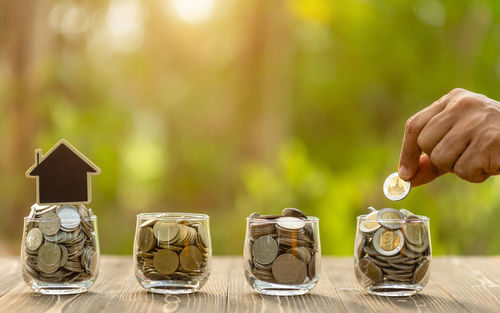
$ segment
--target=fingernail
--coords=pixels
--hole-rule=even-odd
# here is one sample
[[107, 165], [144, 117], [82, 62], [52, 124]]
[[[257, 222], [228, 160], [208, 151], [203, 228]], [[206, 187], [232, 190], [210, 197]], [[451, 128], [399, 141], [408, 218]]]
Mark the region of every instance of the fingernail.
[[407, 167], [405, 165], [401, 165], [399, 169], [399, 176], [404, 179], [407, 179], [409, 175], [409, 171]]

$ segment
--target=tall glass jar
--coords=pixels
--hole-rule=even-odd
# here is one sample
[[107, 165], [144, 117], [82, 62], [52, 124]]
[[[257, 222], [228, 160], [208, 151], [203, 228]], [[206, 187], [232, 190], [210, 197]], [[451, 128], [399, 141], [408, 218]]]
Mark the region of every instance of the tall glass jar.
[[[431, 254], [431, 241], [429, 229], [429, 218], [415, 215], [406, 210], [383, 209], [379, 211], [374, 210], [369, 214], [358, 216], [354, 255], [354, 269], [357, 280], [365, 288], [368, 293], [383, 296], [411, 296], [422, 290], [428, 282], [430, 273]], [[384, 214], [393, 218], [384, 218]]]
[[319, 233], [319, 220], [315, 217], [307, 217], [301, 218], [290, 216], [265, 216], [255, 215], [247, 218], [246, 235], [244, 247], [245, 275], [248, 282], [258, 293], [269, 295], [299, 295], [307, 293], [315, 286], [319, 279], [320, 271], [321, 253]]
[[23, 238], [21, 249], [21, 259], [23, 278], [34, 291], [39, 293], [57, 295], [82, 293], [88, 290], [93, 284], [97, 278], [99, 265], [99, 244], [97, 230], [97, 217], [83, 205], [76, 206], [72, 205], [60, 205], [42, 206], [35, 204], [32, 208], [30, 216], [24, 218]]
[[134, 261], [135, 275], [140, 285], [150, 292], [168, 294], [183, 294], [196, 292], [205, 285], [209, 277], [211, 265], [211, 245], [209, 225], [209, 216], [205, 214], [187, 213], [143, 213], [137, 215], [137, 221], [134, 245]]

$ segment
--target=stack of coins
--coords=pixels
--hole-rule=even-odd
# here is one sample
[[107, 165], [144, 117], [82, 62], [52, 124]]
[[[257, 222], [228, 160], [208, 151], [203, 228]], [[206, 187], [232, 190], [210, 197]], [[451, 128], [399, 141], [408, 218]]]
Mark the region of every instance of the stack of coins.
[[390, 208], [386, 208], [378, 211], [374, 209], [360, 221], [359, 227], [360, 233], [356, 247], [357, 257], [355, 267], [358, 278], [368, 285], [376, 283], [390, 283], [417, 284], [422, 282], [428, 271], [430, 260], [430, 250], [429, 233], [426, 223], [419, 217], [404, 209], [400, 211]]
[[204, 278], [207, 273], [207, 266], [209, 254], [209, 241], [207, 231], [203, 224], [199, 222], [177, 221], [157, 219], [150, 219], [139, 226], [136, 242], [136, 252], [137, 268], [144, 277], [155, 280], [191, 280]]
[[96, 275], [98, 266], [98, 253], [96, 233], [92, 220], [93, 212], [82, 205], [76, 207], [72, 205], [61, 205], [41, 206], [36, 204], [31, 207], [31, 212], [25, 229], [23, 250], [24, 254], [23, 274], [33, 279], [53, 283], [64, 282], [62, 283], [85, 281]]
[[316, 279], [316, 253], [319, 252], [315, 230], [304, 213], [296, 209], [288, 208], [283, 210], [281, 215], [261, 215], [254, 213], [249, 216], [247, 249], [249, 249], [248, 269], [255, 278], [267, 282], [291, 285], [300, 284]]

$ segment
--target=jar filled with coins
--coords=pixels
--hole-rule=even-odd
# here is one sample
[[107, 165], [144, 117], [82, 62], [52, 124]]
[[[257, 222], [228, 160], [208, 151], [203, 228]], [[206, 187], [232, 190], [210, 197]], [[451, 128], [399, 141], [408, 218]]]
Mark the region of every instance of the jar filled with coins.
[[270, 295], [300, 295], [309, 292], [316, 284], [319, 279], [321, 255], [319, 233], [319, 220], [315, 217], [307, 216], [299, 210], [292, 208], [286, 208], [278, 215], [261, 215], [257, 213], [251, 214], [247, 219], [246, 235], [244, 248], [245, 268], [245, 275], [250, 285], [259, 293]]
[[399, 210], [388, 208], [377, 210], [370, 208], [370, 213], [357, 217], [357, 228], [354, 253], [354, 268], [357, 281], [371, 294], [385, 296], [410, 296], [422, 290], [426, 285], [429, 279], [431, 258], [431, 241], [429, 229], [429, 218], [413, 214], [406, 209]]
[[84, 292], [95, 282], [98, 273], [99, 257], [99, 245], [97, 233], [97, 217], [83, 205], [40, 205], [36, 204], [32, 206], [30, 215], [24, 218], [24, 228], [21, 252], [23, 278], [32, 288], [36, 292], [44, 294], [74, 294]]
[[134, 264], [136, 277], [142, 287], [154, 293], [173, 294], [181, 294], [197, 292], [207, 281], [210, 273], [211, 255], [211, 245], [209, 229], [209, 216], [204, 214], [182, 213], [142, 213], [137, 216], [137, 223], [134, 244]]

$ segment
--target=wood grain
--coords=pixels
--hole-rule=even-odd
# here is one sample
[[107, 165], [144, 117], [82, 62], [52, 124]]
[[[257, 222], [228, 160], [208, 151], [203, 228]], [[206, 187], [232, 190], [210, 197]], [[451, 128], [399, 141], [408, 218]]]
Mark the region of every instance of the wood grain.
[[211, 277], [199, 293], [188, 295], [159, 295], [146, 292], [137, 282], [133, 273], [132, 257], [114, 256], [102, 256], [99, 278], [89, 292], [80, 295], [68, 296], [47, 296], [34, 293], [22, 280], [18, 258], [0, 258], [0, 312], [40, 313], [45, 312], [82, 312], [86, 313], [111, 312], [125, 313], [132, 312], [318, 312], [500, 312], [500, 257], [441, 257], [433, 259], [431, 281], [421, 293], [412, 297], [396, 298], [371, 296], [361, 289], [355, 279], [352, 267], [352, 258], [339, 258], [323, 257], [321, 279], [312, 292], [304, 296], [286, 297], [264, 296], [254, 292], [244, 278], [242, 257], [213, 257]]

